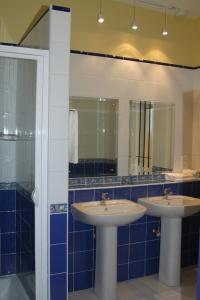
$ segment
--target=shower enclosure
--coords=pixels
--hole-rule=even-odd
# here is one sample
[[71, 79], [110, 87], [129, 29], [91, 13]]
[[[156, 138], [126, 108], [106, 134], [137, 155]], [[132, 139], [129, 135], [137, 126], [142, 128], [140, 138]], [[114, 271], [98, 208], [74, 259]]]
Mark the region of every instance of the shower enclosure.
[[48, 132], [47, 127], [47, 88], [48, 84], [45, 80], [47, 73], [48, 63], [47, 59], [48, 55], [47, 51], [5, 46], [0, 46], [0, 300], [12, 300], [47, 299], [47, 198], [46, 194], [47, 162], [47, 136]]

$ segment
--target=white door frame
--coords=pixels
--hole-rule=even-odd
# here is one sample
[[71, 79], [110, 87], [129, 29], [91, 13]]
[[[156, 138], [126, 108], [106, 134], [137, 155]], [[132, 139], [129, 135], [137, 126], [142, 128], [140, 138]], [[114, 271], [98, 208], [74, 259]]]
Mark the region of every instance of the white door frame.
[[37, 65], [36, 96], [36, 115], [35, 148], [35, 161], [37, 162], [35, 165], [35, 184], [36, 190], [34, 202], [35, 202], [35, 271], [36, 293], [36, 300], [48, 300], [48, 268], [49, 260], [48, 256], [49, 234], [48, 230], [49, 220], [49, 210], [47, 196], [47, 190], [48, 146], [48, 93], [49, 71], [49, 51], [21, 47], [0, 45], [0, 57], [6, 57], [32, 60], [36, 61]]

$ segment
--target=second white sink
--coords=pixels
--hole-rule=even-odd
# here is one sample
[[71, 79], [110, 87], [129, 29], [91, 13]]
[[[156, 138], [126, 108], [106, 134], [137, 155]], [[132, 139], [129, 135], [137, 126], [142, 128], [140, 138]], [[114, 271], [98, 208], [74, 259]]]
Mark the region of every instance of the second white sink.
[[167, 201], [163, 196], [155, 197], [143, 198], [139, 199], [139, 203], [143, 205], [147, 208], [147, 211], [148, 215], [160, 217], [187, 217], [194, 214], [199, 212], [200, 210], [200, 199], [186, 196], [178, 195], [174, 195], [172, 196], [168, 196], [168, 197]]

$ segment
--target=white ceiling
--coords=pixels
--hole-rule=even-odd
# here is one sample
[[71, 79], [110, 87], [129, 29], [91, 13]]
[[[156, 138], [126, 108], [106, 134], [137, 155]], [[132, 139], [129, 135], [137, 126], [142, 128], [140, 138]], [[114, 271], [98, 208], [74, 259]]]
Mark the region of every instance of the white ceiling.
[[187, 16], [196, 17], [200, 16], [200, 0], [115, 0], [121, 2], [134, 5], [133, 4], [135, 3], [135, 5], [147, 7], [151, 9], [158, 10], [163, 10], [165, 7], [168, 11], [168, 13], [171, 13], [177, 15], [183, 15]]

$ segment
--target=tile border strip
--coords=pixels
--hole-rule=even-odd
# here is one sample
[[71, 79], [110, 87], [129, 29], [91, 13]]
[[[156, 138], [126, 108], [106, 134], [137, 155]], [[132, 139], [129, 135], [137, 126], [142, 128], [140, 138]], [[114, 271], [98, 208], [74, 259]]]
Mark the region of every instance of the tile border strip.
[[66, 213], [68, 212], [68, 205], [67, 203], [63, 203], [61, 204], [51, 204], [50, 207], [50, 212], [51, 214]]

